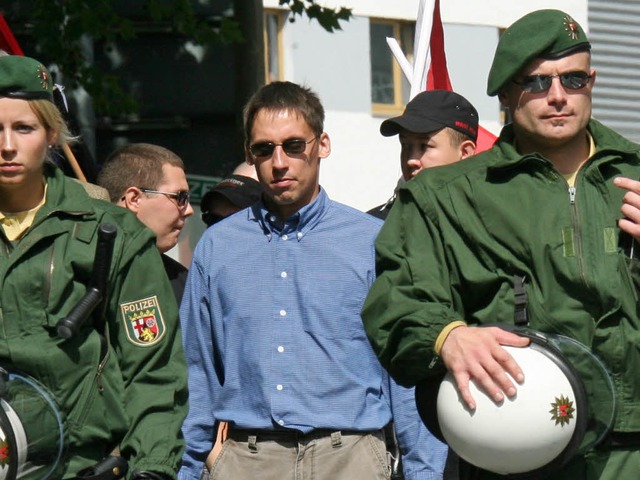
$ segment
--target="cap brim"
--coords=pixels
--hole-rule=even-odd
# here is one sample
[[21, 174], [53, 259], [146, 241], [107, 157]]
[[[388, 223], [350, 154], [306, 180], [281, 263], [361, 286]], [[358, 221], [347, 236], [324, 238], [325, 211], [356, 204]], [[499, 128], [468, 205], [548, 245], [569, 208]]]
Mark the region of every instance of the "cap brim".
[[443, 128], [446, 126], [441, 122], [435, 121], [424, 117], [418, 118], [406, 116], [399, 116], [383, 121], [380, 127], [380, 132], [382, 135], [387, 137], [399, 134], [403, 130], [405, 130], [416, 133], [429, 133]]
[[201, 206], [206, 209], [208, 209], [210, 203], [216, 195], [223, 197], [233, 204], [235, 206], [239, 208], [245, 208], [252, 205], [260, 200], [261, 190], [252, 189], [249, 191], [238, 188], [221, 188], [219, 189], [213, 189], [205, 193], [201, 201]]

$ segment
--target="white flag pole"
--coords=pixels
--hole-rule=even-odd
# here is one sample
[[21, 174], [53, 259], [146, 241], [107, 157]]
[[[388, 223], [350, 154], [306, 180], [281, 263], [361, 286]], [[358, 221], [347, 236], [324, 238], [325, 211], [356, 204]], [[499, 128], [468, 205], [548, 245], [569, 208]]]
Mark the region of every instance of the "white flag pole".
[[386, 41], [392, 53], [402, 70], [408, 82], [411, 83], [413, 76], [413, 67], [407, 59], [399, 44], [395, 38], [391, 37], [386, 37]]
[[431, 62], [430, 42], [433, 23], [433, 13], [435, 6], [435, 0], [420, 0], [416, 24], [416, 28], [414, 40], [414, 58], [413, 75], [411, 83], [410, 100], [422, 91], [426, 90], [427, 77]]

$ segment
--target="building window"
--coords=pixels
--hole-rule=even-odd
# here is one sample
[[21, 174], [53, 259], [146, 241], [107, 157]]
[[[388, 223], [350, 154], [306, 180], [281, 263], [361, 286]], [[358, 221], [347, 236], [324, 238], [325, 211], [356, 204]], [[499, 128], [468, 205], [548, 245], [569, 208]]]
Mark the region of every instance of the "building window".
[[409, 62], [413, 64], [413, 43], [415, 28], [415, 22], [378, 19], [371, 19], [370, 24], [371, 85], [372, 97], [372, 105], [374, 113], [386, 114], [395, 113], [402, 110], [409, 99], [410, 85], [401, 70], [386, 42], [386, 37], [392, 37], [396, 39]]
[[264, 17], [264, 34], [265, 56], [265, 64], [266, 84], [276, 81], [283, 80], [282, 49], [282, 32], [285, 12], [276, 10], [265, 10]]

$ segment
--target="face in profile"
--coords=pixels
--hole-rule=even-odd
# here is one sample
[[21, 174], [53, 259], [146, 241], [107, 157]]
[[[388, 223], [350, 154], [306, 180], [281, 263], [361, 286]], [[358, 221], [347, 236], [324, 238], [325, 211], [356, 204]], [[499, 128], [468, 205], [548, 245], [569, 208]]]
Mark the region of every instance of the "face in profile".
[[476, 146], [469, 140], [455, 146], [448, 129], [443, 129], [427, 133], [416, 133], [405, 130], [399, 133], [399, 139], [401, 146], [401, 168], [403, 177], [406, 181], [411, 179], [424, 169], [454, 163], [473, 154]]
[[[190, 203], [180, 206], [175, 198], [167, 195], [150, 193], [143, 193], [140, 197], [135, 212], [140, 220], [156, 234], [157, 238], [156, 243], [159, 250], [164, 253], [172, 248], [177, 244], [181, 231], [185, 224], [186, 218], [192, 215], [194, 211]], [[175, 193], [189, 190], [187, 179], [183, 169], [169, 164], [163, 164], [163, 181], [154, 189], [158, 191]]]

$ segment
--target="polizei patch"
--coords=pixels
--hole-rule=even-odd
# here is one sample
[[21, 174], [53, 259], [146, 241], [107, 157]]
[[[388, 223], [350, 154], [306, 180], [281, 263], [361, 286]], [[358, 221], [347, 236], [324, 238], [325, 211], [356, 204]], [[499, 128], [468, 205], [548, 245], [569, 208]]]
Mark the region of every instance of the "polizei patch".
[[166, 328], [156, 296], [146, 298], [126, 303], [120, 305], [124, 324], [128, 339], [135, 345], [144, 346], [150, 346], [158, 342], [165, 334]]

